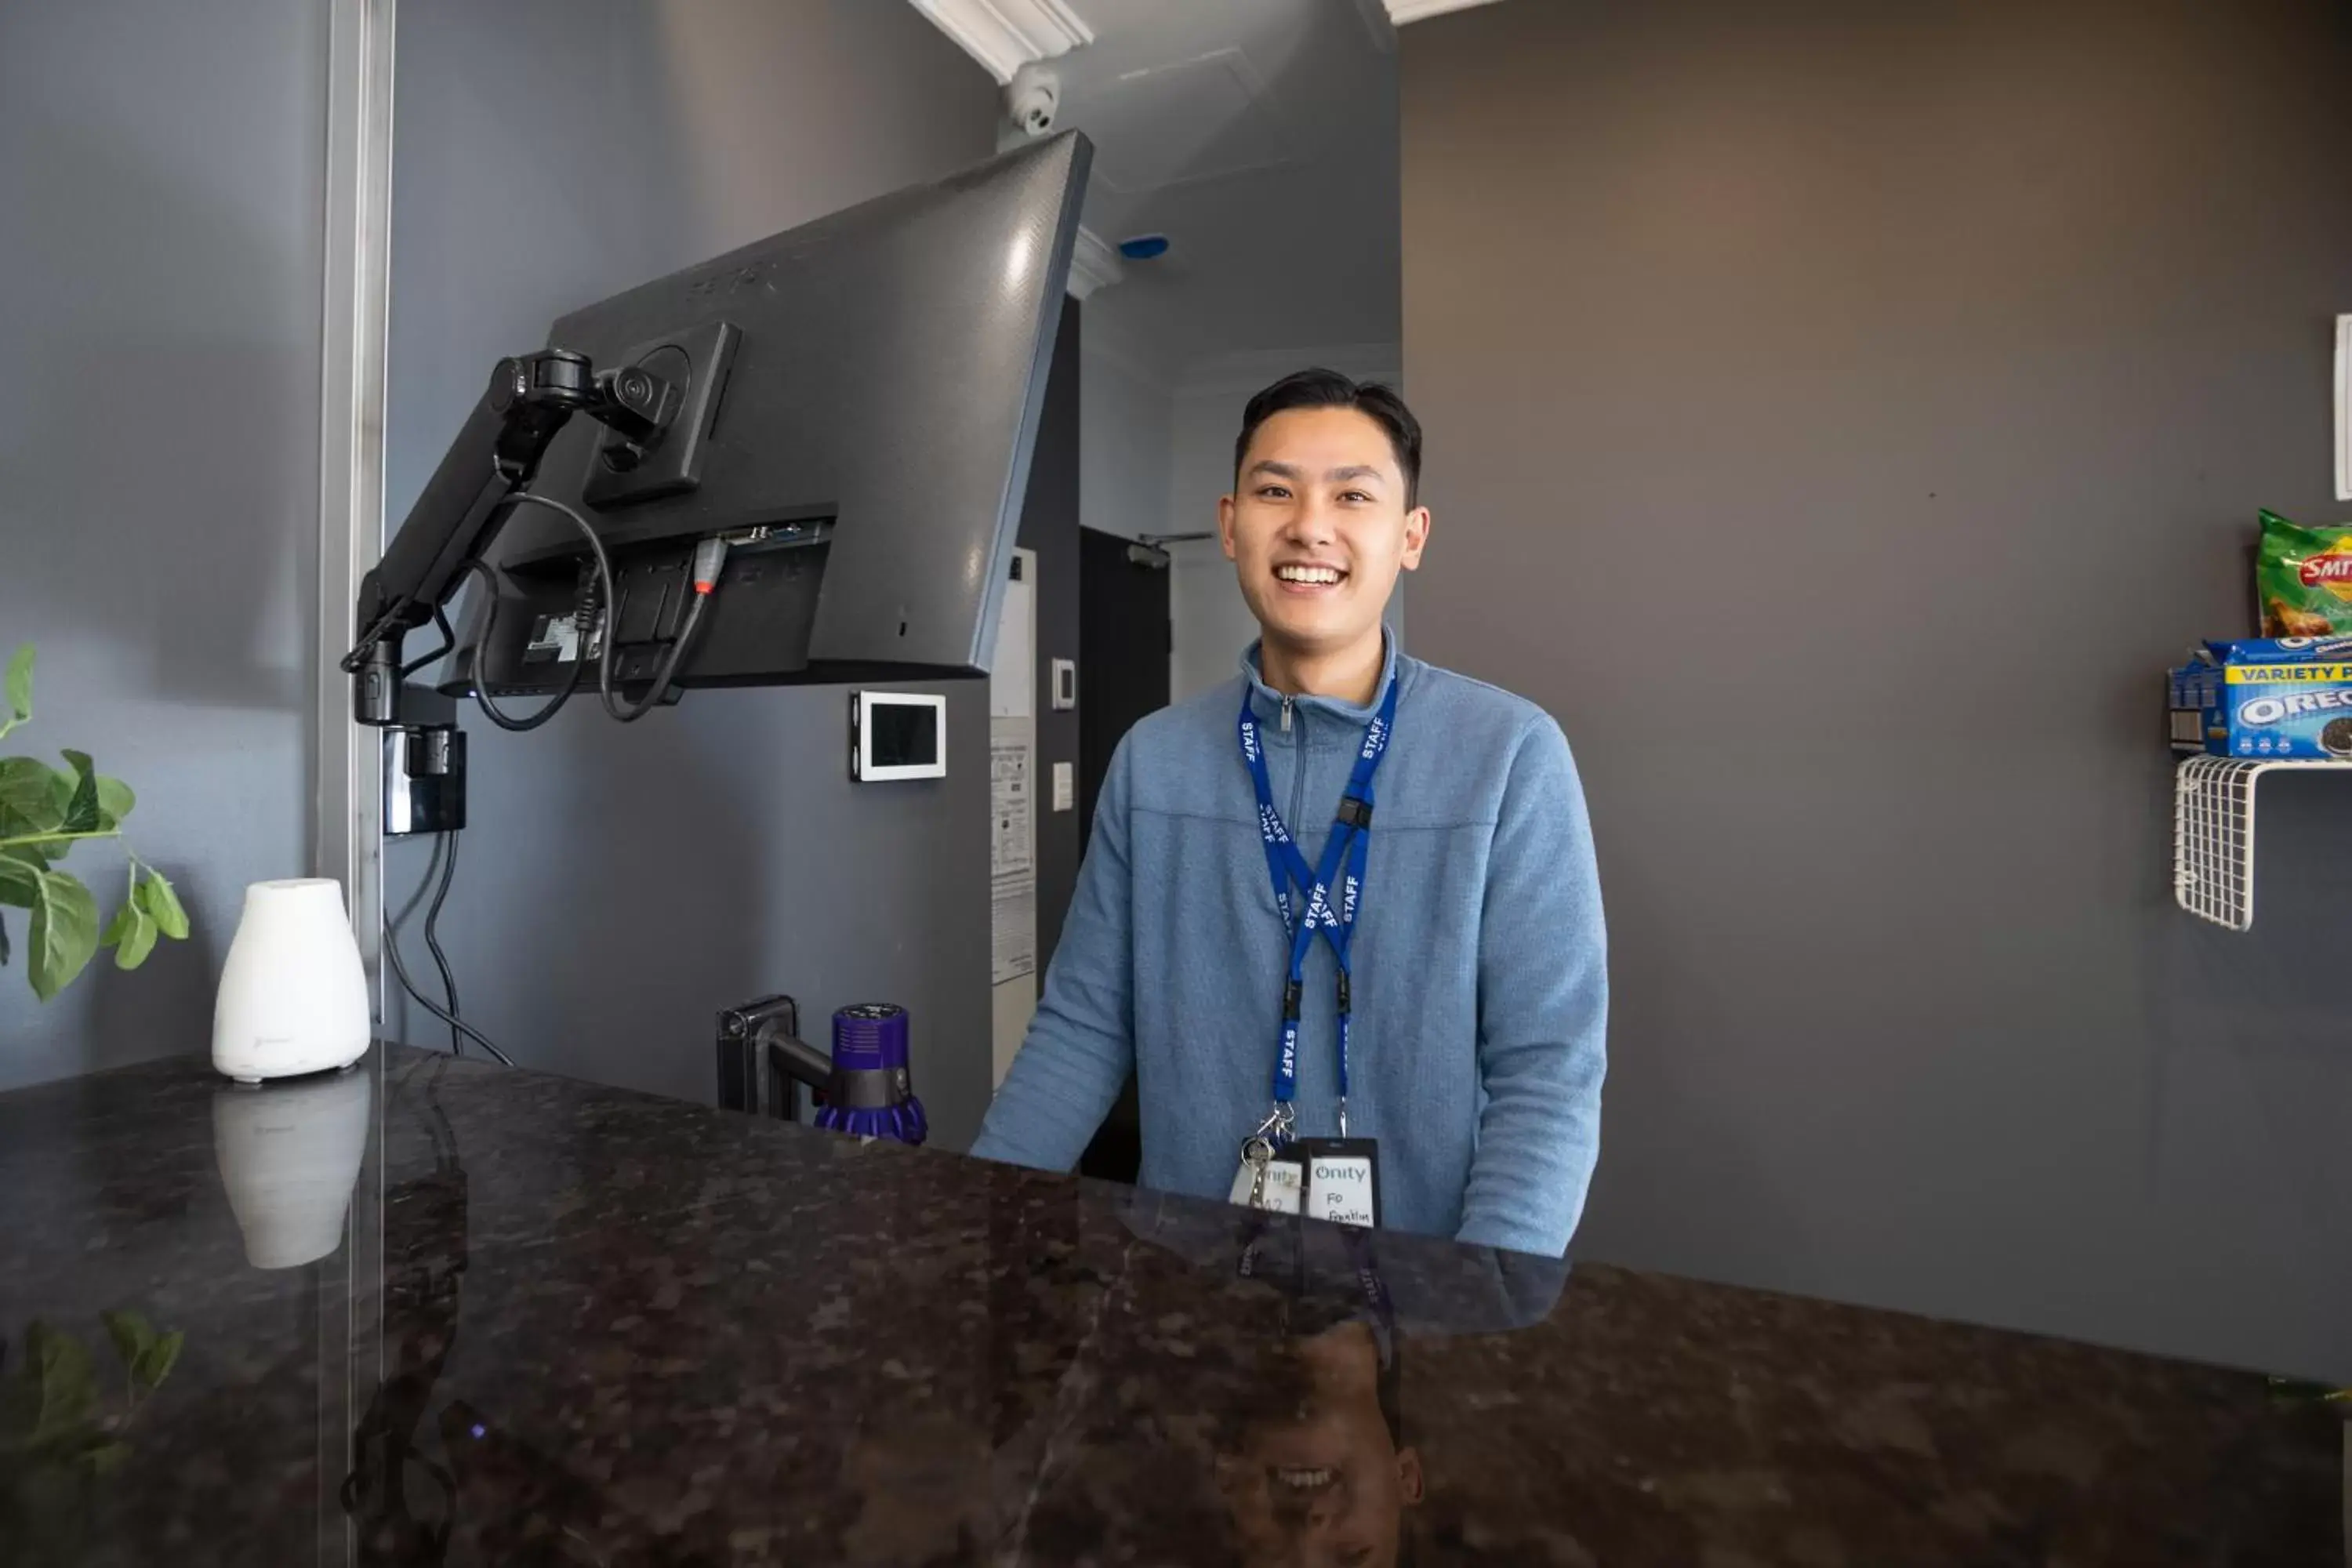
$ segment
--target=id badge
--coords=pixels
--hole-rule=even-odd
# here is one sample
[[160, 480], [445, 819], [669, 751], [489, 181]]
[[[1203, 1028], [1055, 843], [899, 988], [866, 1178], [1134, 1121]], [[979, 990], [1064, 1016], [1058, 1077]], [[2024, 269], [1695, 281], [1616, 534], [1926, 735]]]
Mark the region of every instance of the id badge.
[[1290, 1147], [1276, 1152], [1265, 1140], [1254, 1138], [1247, 1142], [1229, 1194], [1229, 1203], [1266, 1212], [1295, 1215], [1301, 1212], [1306, 1171]]
[[1381, 1223], [1376, 1140], [1366, 1138], [1312, 1138], [1297, 1140], [1283, 1152], [1286, 1157], [1298, 1160], [1305, 1177], [1303, 1211], [1307, 1216], [1360, 1227], [1375, 1227]]

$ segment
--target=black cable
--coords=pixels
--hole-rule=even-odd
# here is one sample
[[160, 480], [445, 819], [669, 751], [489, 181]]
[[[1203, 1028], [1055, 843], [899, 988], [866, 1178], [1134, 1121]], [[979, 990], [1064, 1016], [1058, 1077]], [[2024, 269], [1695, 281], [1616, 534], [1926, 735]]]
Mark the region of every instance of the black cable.
[[434, 610], [434, 622], [444, 639], [441, 646], [428, 653], [402, 666], [399, 673], [403, 679], [429, 664], [444, 657], [453, 650], [456, 645], [456, 635], [443, 609], [436, 605]]
[[[443, 983], [448, 1010], [453, 1018], [462, 1014], [451, 966], [437, 939], [436, 925], [453, 880], [459, 838], [456, 830], [446, 830], [439, 837], [447, 848], [437, 887], [426, 912], [424, 927], [425, 940]], [[462, 1056], [462, 1037], [454, 1024], [451, 1030], [452, 1055]]]
[[437, 878], [445, 836], [436, 835], [426, 867], [409, 900], [395, 915], [388, 917], [394, 929], [404, 923], [425, 900], [430, 887]]
[[[425, 900], [432, 889], [440, 884], [446, 848], [454, 848], [454, 836], [446, 832], [435, 835], [426, 866], [417, 881], [415, 889], [396, 915], [387, 915], [387, 929], [395, 933]], [[446, 992], [451, 996], [451, 1011], [456, 1012], [454, 987], [449, 973], [445, 966], [442, 974]], [[452, 1055], [462, 1055], [461, 1037], [452, 1033]]]
[[[599, 699], [608, 714], [618, 722], [634, 722], [659, 705], [700, 623], [709, 594], [698, 591], [676, 637], [668, 646], [654, 673], [646, 698], [634, 705], [615, 696], [613, 673], [619, 602], [616, 580], [604, 542], [593, 527], [572, 507], [551, 498], [520, 490], [508, 498], [509, 504], [533, 504], [556, 511], [569, 520], [586, 540], [596, 560], [606, 623], [598, 661]], [[488, 646], [488, 621], [480, 646]], [[717, 559], [724, 560], [723, 545]]]
[[383, 949], [402, 985], [415, 1002], [436, 1018], [472, 1039], [503, 1065], [513, 1067], [515, 1062], [478, 1030], [457, 1019], [422, 994], [409, 976], [402, 962], [394, 934], [388, 928], [383, 931]]
[[482, 680], [483, 650], [488, 647], [495, 625], [499, 591], [495, 571], [478, 556], [464, 563], [461, 569], [482, 576], [488, 600], [481, 634], [475, 646], [472, 693], [483, 714], [500, 729], [514, 732], [528, 731], [547, 723], [568, 701], [577, 689], [586, 668], [584, 659], [575, 658], [569, 679], [546, 705], [524, 718], [516, 719], [499, 709], [488, 695]]
[[370, 649], [396, 622], [398, 618], [414, 601], [414, 596], [404, 595], [379, 615], [351, 649], [339, 662], [339, 667], [345, 674], [356, 674], [365, 662]]
[[[613, 667], [619, 598], [616, 577], [604, 541], [591, 523], [568, 503], [519, 489], [502, 499], [501, 506], [536, 505], [560, 513], [580, 531], [594, 559], [605, 625], [597, 663], [600, 701], [615, 721], [635, 722], [661, 703], [703, 617], [707, 593], [697, 592], [678, 632], [658, 662], [646, 697], [634, 704], [615, 695]], [[491, 644], [499, 597], [496, 572], [478, 556], [465, 562], [460, 570], [479, 574], [489, 595], [481, 633], [476, 643], [473, 695], [483, 715], [502, 731], [523, 731], [542, 726], [569, 701], [584, 672], [586, 660], [575, 657], [568, 681], [542, 709], [518, 720], [499, 708], [485, 689], [480, 676], [481, 655]], [[405, 596], [382, 614], [341, 665], [347, 674], [357, 671], [369, 647], [414, 600]], [[445, 616], [436, 605], [435, 617], [448, 645], [403, 667], [403, 677], [448, 652], [455, 640]], [[575, 614], [576, 635], [585, 641], [595, 620], [584, 606]]]
[[[612, 666], [616, 639], [619, 598], [616, 577], [603, 540], [592, 524], [569, 504], [525, 491], [517, 491], [508, 499], [511, 504], [534, 504], [560, 513], [580, 531], [594, 557], [601, 588], [604, 620], [598, 661], [598, 684], [600, 700], [610, 715], [626, 723], [637, 715], [625, 715], [614, 707], [612, 682]], [[583, 640], [591, 634], [588, 625], [578, 627], [578, 634]], [[584, 667], [584, 660], [575, 661], [574, 679]], [[488, 621], [481, 646], [488, 646]]]
[[[698, 592], [694, 596], [677, 636], [665, 651], [652, 677], [646, 697], [633, 706], [615, 699], [608, 679], [600, 682], [600, 696], [609, 715], [623, 723], [635, 721], [658, 706], [699, 624], [709, 595]], [[608, 661], [613, 641], [607, 637], [604, 650]]]

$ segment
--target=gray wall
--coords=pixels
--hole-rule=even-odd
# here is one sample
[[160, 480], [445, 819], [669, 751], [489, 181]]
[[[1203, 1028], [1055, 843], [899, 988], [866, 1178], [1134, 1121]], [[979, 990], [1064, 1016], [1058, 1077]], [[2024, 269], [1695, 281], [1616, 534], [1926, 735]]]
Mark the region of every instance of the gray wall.
[[[196, 927], [193, 942], [164, 944], [140, 972], [115, 973], [105, 956], [47, 1007], [36, 1005], [17, 958], [0, 976], [0, 1088], [208, 1046], [213, 984], [247, 882], [308, 869], [310, 604], [314, 596], [325, 73], [325, 17], [299, 0], [246, 0], [202, 5], [111, 2], [0, 6], [0, 658], [24, 639], [39, 645], [37, 715], [0, 752], [85, 749], [140, 793], [130, 841], [176, 881]], [[102, 843], [80, 847], [68, 860], [111, 910], [123, 884], [120, 852]], [[23, 913], [5, 914], [21, 950]]]
[[1514, 0], [1408, 28], [1402, 37], [1406, 374], [1428, 431], [1433, 547], [1412, 593], [1415, 645], [1429, 657], [1525, 691], [1559, 715], [1579, 753], [1596, 825], [1613, 942], [1613, 1065], [1584, 1255], [2280, 1370], [2352, 1374], [2352, 1036], [2339, 983], [2352, 900], [2352, 780], [2265, 784], [2256, 931], [2232, 937], [2172, 908], [2158, 673], [2198, 636], [2242, 635], [2251, 612], [2243, 552], [2257, 505], [2330, 520], [2331, 316], [2352, 306], [2352, 190], [2336, 165], [2352, 135], [2352, 12], [2328, 0], [1776, 4], [1691, 0], [1640, 6]]
[[[985, 683], [950, 684], [948, 781], [856, 787], [846, 779], [844, 689], [703, 690], [632, 727], [616, 726], [585, 699], [539, 732], [509, 736], [471, 717], [471, 822], [446, 921], [467, 1015], [525, 1064], [687, 1098], [713, 1096], [711, 1019], [718, 1007], [772, 990], [794, 993], [819, 1039], [832, 1008], [856, 1000], [898, 1000], [914, 1013], [917, 1080], [943, 1143], [961, 1147], [976, 1129], [989, 1089]], [[910, 6], [858, 0], [406, 0], [400, 12], [387, 504], [402, 517], [500, 353], [541, 343], [556, 314], [646, 279], [912, 181], [940, 176], [993, 151], [994, 85]], [[391, 898], [404, 902], [425, 847], [394, 848]], [[429, 984], [421, 941], [411, 936], [412, 973]]]

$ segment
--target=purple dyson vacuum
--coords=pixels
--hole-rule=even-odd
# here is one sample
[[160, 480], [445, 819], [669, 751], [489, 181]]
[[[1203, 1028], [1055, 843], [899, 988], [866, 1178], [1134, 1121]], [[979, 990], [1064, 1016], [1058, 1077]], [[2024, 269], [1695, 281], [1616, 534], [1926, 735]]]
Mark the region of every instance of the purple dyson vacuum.
[[726, 1108], [757, 1111], [788, 1120], [793, 1117], [795, 1083], [806, 1084], [816, 1093], [815, 1126], [828, 1130], [920, 1145], [929, 1132], [923, 1110], [912, 1089], [907, 1011], [895, 1004], [860, 1004], [842, 1008], [833, 1016], [831, 1054], [820, 1052], [799, 1037], [797, 1004], [789, 996], [776, 995], [721, 1013], [719, 1019], [719, 1104]]

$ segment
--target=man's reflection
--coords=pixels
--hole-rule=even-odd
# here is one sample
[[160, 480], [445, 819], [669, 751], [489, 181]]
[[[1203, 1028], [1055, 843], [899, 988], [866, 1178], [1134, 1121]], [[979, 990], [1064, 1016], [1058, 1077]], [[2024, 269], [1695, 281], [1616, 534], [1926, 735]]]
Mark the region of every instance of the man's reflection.
[[1232, 1445], [1214, 1458], [1216, 1486], [1225, 1503], [1244, 1563], [1267, 1568], [1385, 1568], [1401, 1561], [1404, 1510], [1423, 1501], [1424, 1482], [1420, 1453], [1402, 1438], [1395, 1349], [1370, 1322], [1349, 1320], [1311, 1336], [1286, 1341], [1268, 1352], [1257, 1397], [1235, 1414]]
[[[1198, 1321], [1186, 1314], [1150, 1315], [1139, 1325], [1153, 1373], [1117, 1388], [1100, 1431], [1109, 1449], [1124, 1445], [1139, 1428], [1200, 1459], [1205, 1486], [1195, 1505], [1223, 1513], [1223, 1559], [1259, 1568], [1294, 1568], [1461, 1560], [1460, 1541], [1449, 1537], [1421, 1425], [1408, 1417], [1406, 1365], [1417, 1347], [1465, 1335], [1507, 1334], [1541, 1322], [1556, 1309], [1570, 1272], [1562, 1258], [1400, 1243], [1370, 1232], [1214, 1207], [1137, 1190], [1120, 1205], [1120, 1221], [1134, 1236], [1218, 1281], [1214, 1306]], [[1185, 1502], [1162, 1449], [1148, 1514], [1164, 1533]], [[1136, 1405], [1165, 1400], [1160, 1419], [1139, 1418]], [[1141, 1290], [1167, 1291], [1177, 1280], [1155, 1279]]]

